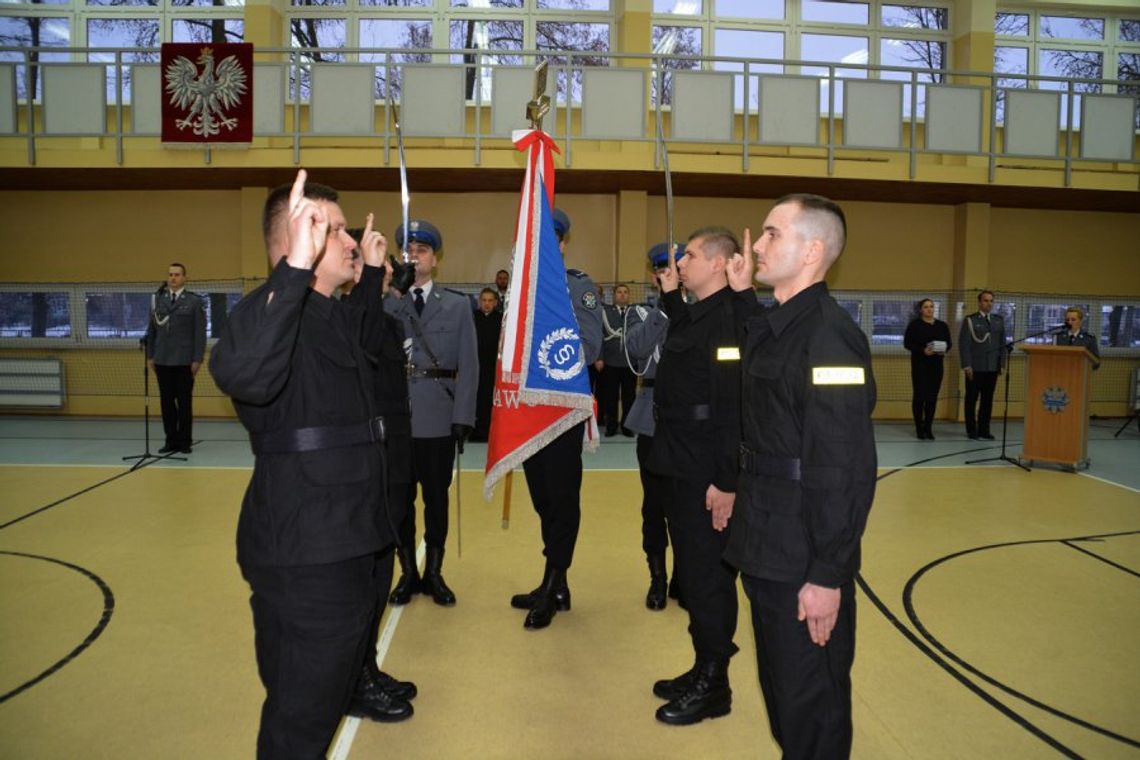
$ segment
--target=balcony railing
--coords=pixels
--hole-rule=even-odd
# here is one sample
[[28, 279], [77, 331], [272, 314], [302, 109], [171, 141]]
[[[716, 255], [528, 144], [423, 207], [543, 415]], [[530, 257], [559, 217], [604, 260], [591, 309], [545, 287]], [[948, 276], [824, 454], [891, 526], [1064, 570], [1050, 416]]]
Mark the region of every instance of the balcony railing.
[[[720, 155], [736, 156], [747, 173], [751, 158], [783, 148], [826, 159], [828, 176], [835, 172], [835, 161], [853, 153], [905, 156], [907, 178], [917, 178], [919, 158], [928, 154], [985, 157], [990, 183], [1001, 164], [1029, 160], [1064, 170], [1064, 184], [1070, 186], [1074, 164], [1112, 164], [1110, 171], [1135, 172], [1140, 85], [1109, 80], [775, 59], [578, 52], [346, 48], [260, 49], [255, 52], [253, 137], [287, 140], [295, 163], [301, 163], [304, 149], [336, 140], [379, 144], [385, 166], [396, 162], [393, 104], [398, 104], [405, 138], [449, 138], [448, 147], [472, 151], [472, 163], [480, 166], [486, 147], [504, 148], [512, 130], [527, 127], [524, 104], [533, 96], [532, 66], [541, 59], [550, 62], [548, 89], [553, 107], [544, 127], [561, 142], [565, 164], [572, 167], [575, 144], [583, 141], [666, 142], [673, 151], [712, 145]], [[157, 49], [0, 47], [0, 138], [27, 140], [27, 165], [36, 164], [37, 148], [57, 138], [96, 137], [115, 140], [115, 161], [122, 166], [135, 138], [159, 138], [162, 91]], [[211, 149], [203, 148], [204, 162], [210, 163]]]

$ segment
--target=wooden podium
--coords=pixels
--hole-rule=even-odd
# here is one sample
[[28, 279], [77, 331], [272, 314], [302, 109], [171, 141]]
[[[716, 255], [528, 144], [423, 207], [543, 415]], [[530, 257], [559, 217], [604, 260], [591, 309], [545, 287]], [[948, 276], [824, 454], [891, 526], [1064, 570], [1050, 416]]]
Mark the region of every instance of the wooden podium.
[[1019, 459], [1030, 464], [1035, 461], [1050, 462], [1069, 466], [1075, 469], [1089, 465], [1087, 450], [1089, 425], [1090, 373], [1094, 358], [1085, 348], [1077, 346], [1026, 345], [1022, 348], [1028, 356], [1028, 369], [1023, 453]]

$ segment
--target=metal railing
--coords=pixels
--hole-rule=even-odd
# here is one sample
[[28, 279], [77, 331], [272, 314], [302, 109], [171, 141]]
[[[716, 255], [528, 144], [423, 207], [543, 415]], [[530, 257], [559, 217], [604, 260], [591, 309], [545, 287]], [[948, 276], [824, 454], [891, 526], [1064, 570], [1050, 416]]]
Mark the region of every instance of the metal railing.
[[[1134, 117], [1140, 102], [1140, 83], [994, 72], [952, 70], [781, 59], [563, 51], [495, 51], [462, 49], [310, 48], [262, 48], [255, 51], [257, 62], [279, 65], [287, 69], [288, 94], [282, 105], [292, 116], [292, 124], [280, 132], [258, 132], [255, 137], [289, 138], [296, 165], [308, 140], [334, 137], [380, 140], [384, 165], [392, 165], [393, 111], [385, 97], [388, 88], [399, 88], [404, 57], [414, 56], [465, 69], [473, 85], [467, 90], [465, 106], [475, 117], [466, 120], [460, 139], [470, 141], [473, 164], [480, 165], [486, 141], [503, 139], [484, 125], [483, 111], [490, 109], [488, 83], [495, 68], [548, 61], [556, 85], [551, 131], [562, 143], [565, 165], [572, 166], [575, 141], [609, 138], [586, 137], [573, 117], [580, 109], [582, 74], [589, 68], [619, 64], [645, 68], [643, 97], [651, 117], [672, 109], [671, 74], [690, 70], [713, 71], [730, 74], [743, 96], [733, 105], [731, 141], [690, 141], [727, 147], [740, 157], [742, 171], [748, 172], [751, 158], [777, 146], [823, 152], [829, 177], [845, 151], [907, 154], [907, 177], [917, 178], [919, 156], [944, 154], [949, 151], [927, 148], [918, 133], [925, 121], [921, 97], [930, 88], [956, 83], [983, 89], [989, 97], [980, 129], [982, 150], [971, 154], [988, 159], [988, 180], [993, 184], [999, 163], [1008, 155], [998, 150], [1001, 104], [1006, 92], [1045, 88], [1057, 92], [1064, 100], [1064, 121], [1056, 126], [1062, 137], [1056, 155], [1030, 156], [1034, 160], [1062, 162], [1066, 186], [1070, 185], [1074, 162], [1106, 162], [1103, 158], [1083, 158], [1074, 151], [1074, 136], [1081, 134], [1076, 122], [1076, 97], [1116, 92], [1132, 99]], [[115, 139], [117, 164], [124, 164], [125, 140], [132, 137], [154, 137], [158, 134], [128, 131], [125, 126], [131, 66], [155, 64], [160, 53], [158, 48], [38, 48], [0, 47], [0, 57], [22, 74], [24, 92], [42, 93], [40, 71], [55, 66], [73, 66], [96, 55], [112, 56], [114, 60], [91, 62], [106, 65], [110, 115], [102, 131], [90, 133], [44, 134], [37, 114], [43, 107], [35, 97], [12, 103], [18, 114], [6, 136], [27, 139], [29, 165], [35, 165], [37, 142], [58, 137], [92, 136]], [[349, 64], [374, 66], [374, 107], [382, 127], [371, 134], [335, 134], [314, 132], [301, 116], [311, 100], [309, 73], [311, 65], [342, 62], [321, 60], [326, 56], [344, 57]], [[759, 140], [760, 130], [759, 77], [797, 75], [803, 68], [823, 70], [817, 77], [826, 95], [826, 111], [819, 113], [823, 138], [797, 145]], [[900, 147], [853, 147], [837, 141], [843, 118], [837, 103], [843, 82], [866, 80], [894, 81], [909, 95], [909, 112], [902, 115], [907, 138]], [[643, 136], [621, 138], [625, 141], [657, 143], [658, 137], [647, 118]], [[70, 55], [71, 61], [38, 61], [38, 54]], [[1131, 158], [1107, 161], [1127, 165], [1139, 164], [1134, 144]], [[684, 141], [667, 138], [673, 151], [683, 151]], [[211, 147], [203, 147], [204, 162], [210, 163]], [[1008, 86], [1009, 81], [1025, 82], [1025, 87]], [[465, 62], [451, 63], [453, 57], [463, 57]], [[376, 59], [360, 64], [361, 56]]]

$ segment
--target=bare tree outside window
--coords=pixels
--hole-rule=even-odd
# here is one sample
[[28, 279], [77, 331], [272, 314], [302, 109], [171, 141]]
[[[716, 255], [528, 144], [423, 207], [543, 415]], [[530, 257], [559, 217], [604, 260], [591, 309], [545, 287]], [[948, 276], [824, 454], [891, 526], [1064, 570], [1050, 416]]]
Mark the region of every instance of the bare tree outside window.
[[[672, 70], [694, 70], [700, 67], [700, 61], [680, 59], [675, 56], [702, 55], [701, 29], [697, 27], [668, 26], [654, 25], [651, 33], [652, 49], [663, 54], [659, 61], [660, 67], [666, 70], [664, 76], [664, 88], [661, 100], [662, 104], [672, 104]], [[652, 103], [657, 104], [660, 78], [654, 75], [652, 85]]]
[[[70, 24], [68, 18], [32, 16], [0, 16], [0, 45], [21, 48], [66, 47], [71, 44]], [[0, 53], [0, 61], [15, 61], [20, 63], [16, 70], [18, 98], [34, 100], [39, 96], [41, 77], [38, 63], [43, 62], [68, 60], [68, 54], [43, 53], [37, 50], [28, 50], [26, 56], [18, 52]], [[34, 67], [29, 93], [25, 59]], [[32, 0], [33, 5], [42, 3]]]

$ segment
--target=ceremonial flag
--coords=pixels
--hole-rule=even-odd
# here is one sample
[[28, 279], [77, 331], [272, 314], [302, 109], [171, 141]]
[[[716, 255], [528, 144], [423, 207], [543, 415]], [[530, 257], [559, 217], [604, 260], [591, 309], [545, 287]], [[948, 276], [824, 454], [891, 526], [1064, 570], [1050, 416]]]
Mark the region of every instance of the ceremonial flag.
[[253, 136], [253, 45], [249, 43], [164, 43], [161, 48], [162, 94], [162, 143], [218, 144], [250, 143]]
[[[593, 421], [594, 400], [591, 393], [585, 356], [567, 284], [566, 273], [552, 219], [554, 179], [553, 153], [559, 150], [551, 137], [539, 129], [516, 131], [512, 137], [518, 150], [528, 152], [516, 230], [511, 279], [496, 370], [483, 495], [489, 500], [496, 482], [564, 432], [587, 419]], [[591, 442], [596, 446], [596, 427], [592, 425]]]

